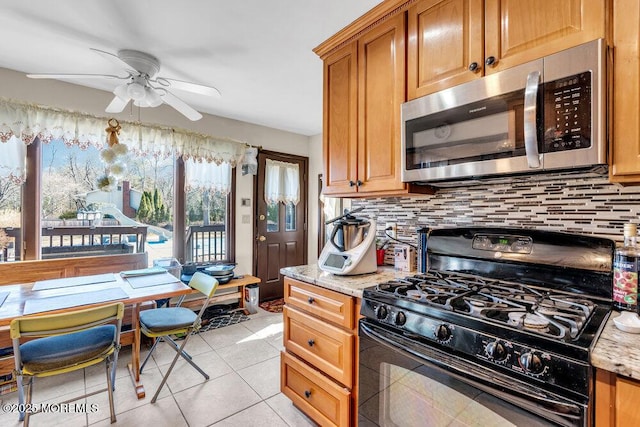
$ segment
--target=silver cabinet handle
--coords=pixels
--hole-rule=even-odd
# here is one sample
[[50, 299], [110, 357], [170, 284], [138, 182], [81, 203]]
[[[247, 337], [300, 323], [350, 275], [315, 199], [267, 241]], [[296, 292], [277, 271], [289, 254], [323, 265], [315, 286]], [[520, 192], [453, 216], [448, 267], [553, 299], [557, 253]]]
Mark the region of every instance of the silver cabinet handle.
[[528, 75], [525, 89], [524, 104], [524, 133], [525, 151], [529, 168], [541, 168], [541, 161], [538, 149], [538, 144], [536, 120], [537, 112], [537, 97], [540, 75], [540, 71], [533, 71]]

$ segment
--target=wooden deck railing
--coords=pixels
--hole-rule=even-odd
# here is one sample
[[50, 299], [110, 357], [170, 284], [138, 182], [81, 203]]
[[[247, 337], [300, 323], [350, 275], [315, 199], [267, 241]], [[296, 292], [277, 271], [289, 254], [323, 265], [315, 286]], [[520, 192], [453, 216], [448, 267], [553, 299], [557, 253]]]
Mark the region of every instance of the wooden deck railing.
[[[63, 227], [42, 228], [42, 258], [57, 258], [125, 253], [144, 253], [147, 233], [147, 227], [113, 226], [61, 226]], [[21, 260], [21, 245], [20, 228], [8, 228], [4, 230], [8, 236], [14, 238], [15, 254], [15, 261]], [[7, 254], [5, 248], [5, 261]]]
[[214, 224], [216, 225], [198, 226], [192, 226], [188, 227], [186, 235], [186, 254], [191, 256], [190, 262], [204, 262], [224, 260], [227, 259], [226, 246], [226, 232], [224, 224]]

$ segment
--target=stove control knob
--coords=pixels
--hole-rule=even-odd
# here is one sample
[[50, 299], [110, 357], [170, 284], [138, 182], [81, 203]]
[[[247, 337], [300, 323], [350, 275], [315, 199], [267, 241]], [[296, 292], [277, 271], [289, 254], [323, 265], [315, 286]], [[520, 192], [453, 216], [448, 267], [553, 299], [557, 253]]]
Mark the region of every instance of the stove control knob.
[[504, 343], [499, 341], [494, 341], [487, 344], [486, 349], [486, 354], [496, 362], [500, 362], [504, 361], [508, 358], [509, 354], [508, 350]]
[[519, 359], [521, 367], [523, 368], [525, 372], [536, 375], [540, 374], [544, 371], [545, 367], [540, 356], [534, 352], [529, 352], [521, 355]]
[[388, 311], [386, 307], [382, 305], [378, 307], [377, 307], [375, 311], [376, 317], [381, 320], [382, 320], [386, 319], [388, 315]]
[[399, 312], [395, 315], [394, 322], [397, 326], [403, 326], [406, 322], [406, 316], [404, 312], [399, 311]]
[[449, 340], [450, 339], [452, 334], [451, 330], [448, 325], [442, 324], [438, 326], [437, 325], [435, 332], [435, 336], [437, 340], [441, 342], [445, 342]]

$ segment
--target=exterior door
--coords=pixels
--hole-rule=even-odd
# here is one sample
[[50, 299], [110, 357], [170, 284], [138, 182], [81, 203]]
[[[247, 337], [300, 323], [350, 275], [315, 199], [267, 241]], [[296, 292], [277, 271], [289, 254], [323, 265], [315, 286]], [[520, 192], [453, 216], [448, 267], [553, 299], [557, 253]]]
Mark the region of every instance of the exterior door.
[[[261, 279], [260, 290], [260, 301], [282, 298], [284, 294], [283, 278], [279, 270], [284, 267], [307, 264], [307, 219], [308, 205], [307, 192], [308, 158], [267, 151], [260, 151], [258, 155], [258, 174], [256, 178], [256, 216], [254, 255], [255, 260], [254, 264], [255, 276]], [[299, 165], [300, 201], [295, 205], [291, 203], [269, 203], [265, 201], [265, 175], [267, 159]]]

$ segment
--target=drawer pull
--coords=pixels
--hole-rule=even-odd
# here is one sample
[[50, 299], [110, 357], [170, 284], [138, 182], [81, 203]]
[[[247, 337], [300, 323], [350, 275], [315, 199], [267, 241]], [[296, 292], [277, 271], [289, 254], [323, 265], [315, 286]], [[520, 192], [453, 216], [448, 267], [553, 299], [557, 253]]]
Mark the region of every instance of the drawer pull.
[[304, 393], [306, 398], [309, 398], [311, 395], [311, 391], [309, 390], [305, 390]]
[[308, 299], [308, 303], [311, 304], [316, 300], [312, 297], [309, 297]]
[[308, 344], [311, 348], [315, 343], [313, 339], [309, 339], [308, 342]]

